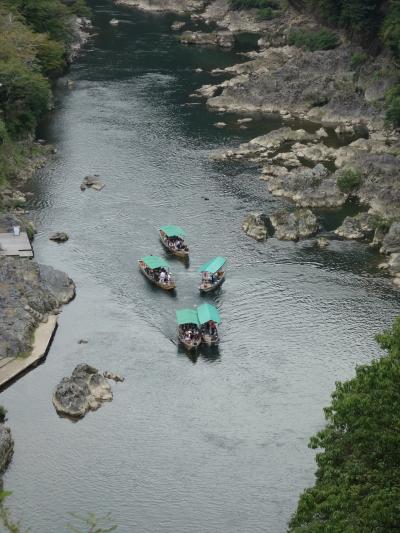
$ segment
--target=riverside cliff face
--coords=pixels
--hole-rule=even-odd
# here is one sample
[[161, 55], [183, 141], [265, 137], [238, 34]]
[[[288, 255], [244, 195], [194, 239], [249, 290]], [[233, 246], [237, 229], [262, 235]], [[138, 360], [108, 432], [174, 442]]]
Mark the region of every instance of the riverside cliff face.
[[[350, 199], [357, 199], [369, 212], [369, 231], [361, 231], [359, 219], [346, 220], [346, 225], [335, 233], [342, 238], [368, 240], [388, 256], [387, 267], [400, 287], [400, 270], [396, 253], [383, 245], [385, 234], [399, 237], [395, 229], [400, 218], [400, 141], [398, 133], [385, 124], [384, 102], [386, 93], [398, 81], [393, 59], [388, 52], [367, 60], [360, 66], [354, 66], [353, 57], [362, 50], [339, 35], [340, 46], [332, 50], [314, 52], [288, 45], [288, 36], [292, 30], [319, 30], [319, 25], [308, 16], [283, 3], [277, 15], [270, 20], [259, 21], [258, 10], [233, 11], [227, 0], [206, 2], [142, 0], [117, 0], [117, 2], [147, 10], [180, 11], [192, 12], [204, 7], [203, 13], [196, 13], [195, 17], [233, 35], [242, 32], [255, 32], [260, 35], [259, 50], [247, 54], [248, 60], [218, 72], [227, 75], [225, 81], [199, 88], [197, 95], [203, 97], [211, 110], [245, 113], [279, 113], [288, 124], [281, 130], [252, 140], [236, 149], [213, 155], [214, 159], [252, 160], [258, 162], [261, 168], [261, 176], [272, 194], [285, 197], [299, 207], [330, 208], [340, 207]], [[314, 136], [292, 128], [294, 118], [323, 126]], [[326, 141], [328, 134], [324, 128], [335, 130], [340, 148], [335, 148]], [[192, 32], [191, 44], [204, 42]], [[351, 186], [345, 185], [350, 176], [355, 177]], [[365, 131], [360, 139], [360, 131]]]

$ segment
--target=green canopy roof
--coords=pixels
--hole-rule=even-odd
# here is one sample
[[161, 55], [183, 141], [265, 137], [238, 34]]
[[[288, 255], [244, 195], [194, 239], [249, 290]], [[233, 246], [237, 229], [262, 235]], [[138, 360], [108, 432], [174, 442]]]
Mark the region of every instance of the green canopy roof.
[[177, 226], [173, 225], [167, 225], [159, 228], [161, 230], [168, 236], [166, 237], [184, 237], [185, 233], [183, 229]]
[[221, 319], [218, 310], [214, 306], [207, 303], [204, 303], [198, 307], [197, 311], [199, 323], [201, 325], [206, 323], [209, 321], [213, 321], [219, 324], [221, 323]]
[[181, 309], [176, 311], [176, 320], [178, 325], [192, 324], [199, 325], [198, 316], [197, 311], [193, 309]]
[[157, 256], [155, 256], [149, 255], [151, 256], [146, 256], [141, 259], [146, 265], [148, 267], [151, 269], [155, 269], [164, 267], [168, 269], [169, 265], [167, 261], [161, 257]]
[[219, 256], [216, 257], [200, 266], [198, 269], [199, 272], [209, 272], [213, 274], [217, 272], [226, 262], [226, 258]]

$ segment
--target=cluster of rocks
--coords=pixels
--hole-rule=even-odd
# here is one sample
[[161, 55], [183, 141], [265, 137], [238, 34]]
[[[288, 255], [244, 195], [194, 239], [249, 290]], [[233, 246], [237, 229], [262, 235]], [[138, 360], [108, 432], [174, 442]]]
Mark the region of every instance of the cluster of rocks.
[[114, 4], [139, 9], [146, 11], [155, 12], [164, 12], [185, 13], [200, 10], [204, 8], [206, 4], [206, 0], [114, 0]]
[[84, 363], [75, 367], [70, 377], [64, 377], [57, 386], [53, 395], [53, 404], [58, 414], [64, 416], [76, 419], [81, 418], [90, 410], [97, 410], [104, 402], [112, 400], [113, 396], [111, 388], [106, 378], [121, 382], [125, 380], [123, 377], [110, 372], [106, 372], [102, 375], [96, 368]]
[[40, 322], [45, 321], [50, 313], [56, 313], [62, 305], [70, 301], [75, 296], [75, 286], [71, 279], [64, 273], [48, 266], [40, 265], [35, 261], [26, 258], [0, 257], [0, 353], [2, 357], [14, 357], [30, 353], [32, 345], [33, 333]]
[[227, 31], [211, 32], [204, 32], [184, 31], [180, 36], [180, 41], [184, 44], [192, 45], [211, 46], [218, 46], [224, 48], [230, 49], [234, 47], [235, 43], [235, 37], [233, 33]]

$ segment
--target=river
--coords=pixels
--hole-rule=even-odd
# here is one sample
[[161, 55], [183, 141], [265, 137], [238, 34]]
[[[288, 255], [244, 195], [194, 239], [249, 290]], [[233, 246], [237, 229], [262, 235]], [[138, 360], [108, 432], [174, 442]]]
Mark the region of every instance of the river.
[[[14, 458], [4, 478], [13, 514], [35, 533], [63, 532], [71, 513], [111, 513], [120, 533], [283, 533], [301, 492], [314, 481], [314, 453], [306, 447], [310, 436], [323, 426], [323, 406], [327, 405], [336, 380], [352, 377], [356, 364], [365, 363], [378, 353], [373, 335], [389, 325], [400, 310], [400, 302], [387, 277], [375, 268], [379, 258], [362, 244], [337, 242], [320, 251], [309, 242], [294, 244], [271, 239], [259, 244], [244, 235], [240, 226], [245, 215], [254, 209], [270, 213], [283, 203], [269, 195], [255, 168], [211, 163], [210, 151], [239, 143], [279, 126], [279, 121], [260, 116], [247, 130], [240, 130], [235, 116], [209, 113], [203, 105], [186, 106], [190, 92], [210, 80], [209, 69], [233, 64], [239, 60], [237, 53], [181, 46], [168, 28], [175, 17], [150, 15], [111, 7], [109, 0], [92, 0], [96, 33], [68, 75], [76, 84], [70, 92], [60, 80], [55, 109], [42, 134], [57, 147], [58, 153], [28, 186], [34, 194], [30, 204], [38, 230], [35, 242], [36, 259], [66, 271], [77, 283], [77, 297], [60, 315], [58, 330], [46, 362], [1, 394], [16, 443]], [[188, 358], [175, 344], [174, 309], [199, 304], [197, 266], [214, 255], [225, 255], [229, 261], [228, 278], [221, 291], [207, 299], [217, 305], [222, 315], [222, 342], [218, 354], [200, 353], [197, 360]], [[56, 383], [82, 361], [125, 375], [125, 383], [113, 385], [114, 400], [76, 424], [58, 417], [50, 401]], [[170, 259], [179, 286], [175, 297], [154, 288], [138, 273], [137, 259], [144, 254], [163, 254], [157, 232], [158, 225], [175, 222], [185, 228], [192, 251], [189, 269], [178, 260]], [[84, 175], [97, 172], [107, 185], [101, 192], [79, 190]], [[55, 230], [68, 231], [71, 240], [59, 246], [47, 238]], [[212, 125], [223, 119], [229, 126], [221, 131]], [[114, 15], [122, 22], [117, 28], [107, 24]]]

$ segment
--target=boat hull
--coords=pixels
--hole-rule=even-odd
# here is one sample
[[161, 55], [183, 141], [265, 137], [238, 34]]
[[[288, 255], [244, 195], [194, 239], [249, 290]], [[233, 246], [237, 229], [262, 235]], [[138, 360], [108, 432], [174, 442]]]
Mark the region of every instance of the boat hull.
[[145, 271], [143, 267], [139, 264], [139, 268], [142, 273], [151, 283], [160, 288], [164, 290], [169, 291], [173, 290], [177, 287], [176, 286], [175, 282], [173, 281], [169, 283], [162, 283], [154, 279]]
[[199, 347], [201, 343], [201, 340], [196, 342], [192, 341], [185, 340], [184, 338], [180, 337], [179, 338], [179, 342], [184, 346], [186, 350], [190, 351], [197, 350]]
[[220, 286], [221, 286], [225, 279], [225, 273], [217, 282], [211, 285], [206, 285], [202, 283], [201, 283], [199, 287], [199, 291], [202, 293], [207, 293], [211, 292], [215, 290]]
[[219, 336], [216, 337], [211, 335], [203, 334], [202, 337], [203, 342], [208, 346], [218, 346], [220, 341]]

